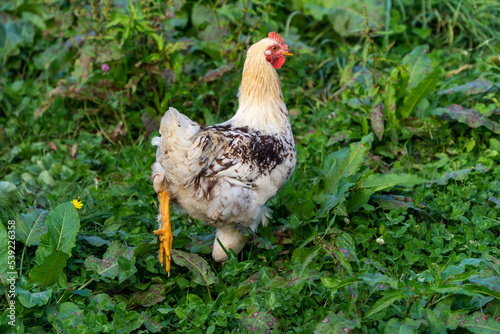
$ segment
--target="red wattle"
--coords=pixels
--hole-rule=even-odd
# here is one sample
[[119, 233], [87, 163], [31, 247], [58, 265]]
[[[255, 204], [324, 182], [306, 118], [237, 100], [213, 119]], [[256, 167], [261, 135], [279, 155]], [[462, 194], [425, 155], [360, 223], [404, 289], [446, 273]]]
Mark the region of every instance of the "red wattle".
[[272, 61], [272, 66], [276, 69], [280, 69], [283, 65], [285, 62], [285, 58], [286, 57], [282, 56], [281, 57], [277, 59], [273, 62]]

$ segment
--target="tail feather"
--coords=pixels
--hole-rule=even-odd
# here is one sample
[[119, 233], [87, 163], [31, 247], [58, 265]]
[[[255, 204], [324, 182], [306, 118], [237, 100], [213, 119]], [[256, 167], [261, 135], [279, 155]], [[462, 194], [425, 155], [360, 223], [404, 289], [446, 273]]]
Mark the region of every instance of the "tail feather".
[[165, 137], [170, 140], [162, 140], [162, 146], [175, 146], [179, 145], [188, 146], [192, 144], [193, 140], [201, 128], [201, 126], [184, 115], [180, 113], [174, 108], [170, 107], [161, 120], [160, 133], [162, 137]]
[[158, 146], [157, 153], [157, 160], [166, 171], [166, 177], [168, 182], [172, 182], [176, 184], [184, 184], [187, 180], [195, 175], [193, 168], [196, 168], [197, 164], [187, 159], [190, 149], [200, 130], [201, 126], [176, 110], [177, 109], [170, 107], [161, 120], [160, 131], [161, 137], [156, 137], [152, 139], [152, 144]]

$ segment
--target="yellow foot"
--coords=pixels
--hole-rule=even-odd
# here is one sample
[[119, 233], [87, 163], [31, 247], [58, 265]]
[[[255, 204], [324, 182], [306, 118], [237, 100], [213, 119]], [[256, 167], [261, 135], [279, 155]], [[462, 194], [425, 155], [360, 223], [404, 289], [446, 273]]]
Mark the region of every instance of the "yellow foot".
[[165, 189], [162, 185], [162, 191], [158, 194], [160, 205], [161, 226], [159, 230], [155, 230], [154, 234], [159, 236], [160, 244], [159, 260], [162, 267], [165, 258], [166, 273], [170, 276], [171, 260], [171, 253], [173, 237], [171, 230], [170, 215], [169, 205], [170, 199], [170, 195]]

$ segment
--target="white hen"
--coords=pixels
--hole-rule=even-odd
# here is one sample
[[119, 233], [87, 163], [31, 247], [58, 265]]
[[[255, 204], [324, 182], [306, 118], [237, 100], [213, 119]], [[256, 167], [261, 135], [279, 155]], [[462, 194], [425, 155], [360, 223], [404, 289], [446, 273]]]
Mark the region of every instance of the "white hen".
[[[248, 240], [234, 228], [234, 224], [241, 224], [255, 231], [260, 224], [266, 225], [271, 211], [264, 205], [285, 183], [293, 173], [296, 162], [295, 146], [287, 108], [284, 102], [277, 71], [285, 62], [285, 55], [292, 55], [280, 35], [271, 31], [268, 36], [250, 47], [247, 53], [239, 94], [239, 107], [234, 117], [226, 122], [208, 127], [202, 127], [171, 107], [162, 118], [160, 130], [161, 137], [154, 138], [152, 143], [157, 146], [157, 162], [153, 163], [151, 179], [160, 201], [160, 229], [154, 232], [160, 236], [160, 261], [162, 265], [165, 252], [166, 271], [170, 273], [170, 252], [172, 245], [169, 206], [170, 199], [179, 204], [192, 217], [217, 228], [216, 235], [226, 249], [233, 249], [236, 253], [240, 252]], [[215, 240], [212, 257], [218, 262], [226, 260], [227, 256]]]

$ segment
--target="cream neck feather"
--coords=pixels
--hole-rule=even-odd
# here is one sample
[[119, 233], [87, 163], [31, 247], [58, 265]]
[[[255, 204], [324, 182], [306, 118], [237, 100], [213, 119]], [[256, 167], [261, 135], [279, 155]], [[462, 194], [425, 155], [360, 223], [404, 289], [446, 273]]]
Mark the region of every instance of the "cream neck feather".
[[269, 38], [265, 38], [250, 47], [247, 53], [247, 56], [243, 70], [242, 81], [240, 86], [238, 95], [239, 99], [239, 107], [235, 115], [229, 122], [236, 126], [247, 126], [253, 129], [269, 133], [279, 132], [290, 126], [287, 107], [284, 102], [280, 84], [280, 80], [276, 71], [269, 62], [265, 59], [265, 51], [276, 42]]

